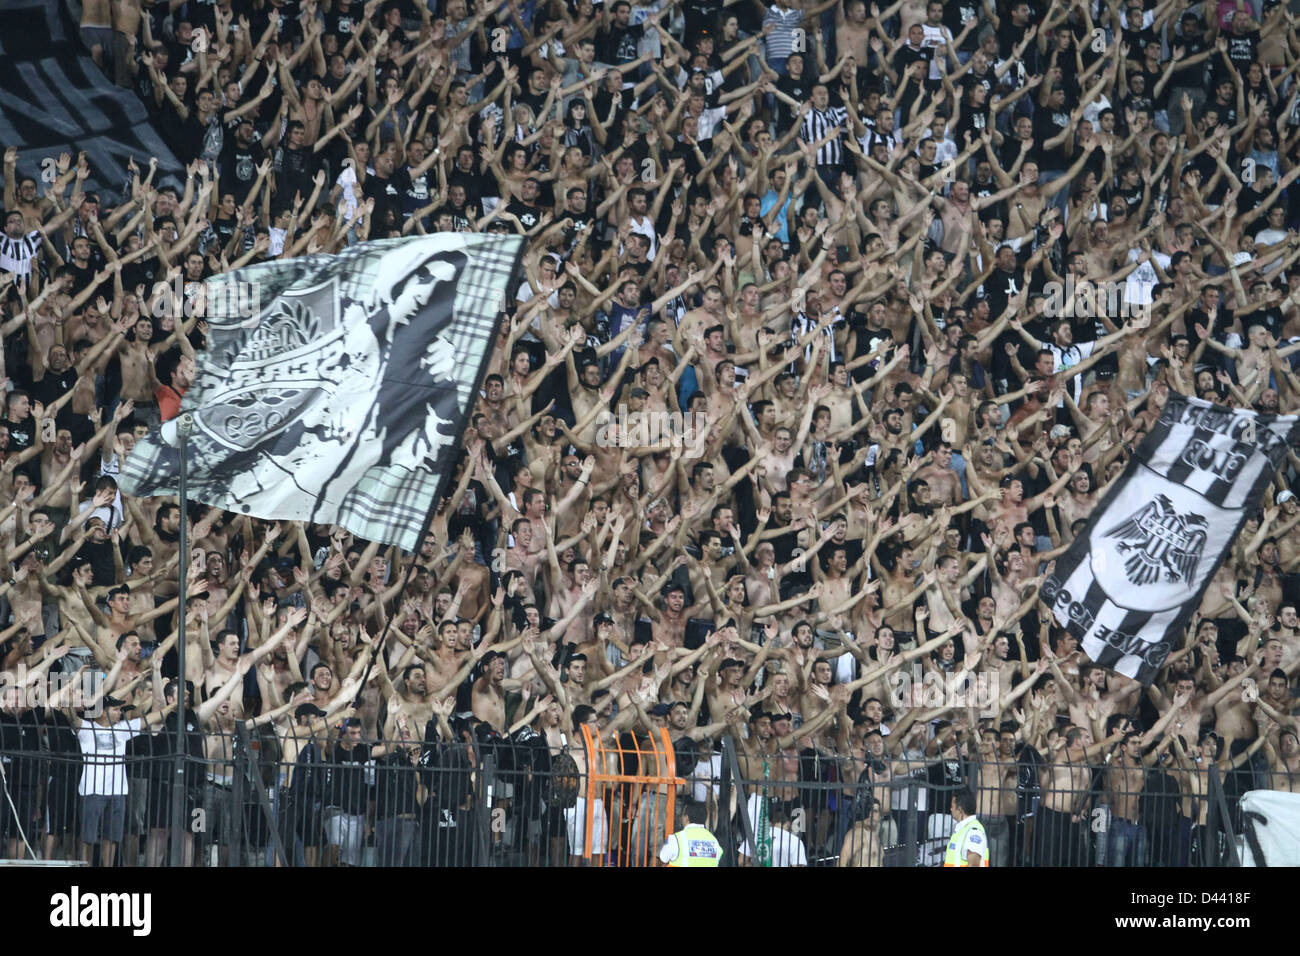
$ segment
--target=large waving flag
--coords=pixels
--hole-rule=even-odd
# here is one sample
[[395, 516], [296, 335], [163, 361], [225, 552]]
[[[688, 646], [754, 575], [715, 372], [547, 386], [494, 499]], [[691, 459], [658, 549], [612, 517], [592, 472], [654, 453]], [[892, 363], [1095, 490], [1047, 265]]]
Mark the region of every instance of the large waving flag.
[[1285, 463], [1289, 445], [1296, 441], [1300, 417], [1257, 414], [1171, 393], [1157, 422], [1044, 585], [1040, 594], [1058, 622], [1079, 640], [1081, 649], [1096, 663], [1149, 685], [1172, 649], [1180, 644], [1184, 628], [1249, 515], [1255, 512], [1273, 475]]
[[[208, 347], [199, 357], [197, 375], [181, 406], [194, 420], [188, 447], [187, 496], [208, 505], [261, 518], [337, 523], [364, 539], [415, 549], [443, 477], [448, 474], [487, 362], [522, 249], [522, 238], [441, 233], [425, 237], [382, 240], [353, 246], [343, 252], [263, 264], [214, 277], [207, 284]], [[127, 493], [139, 496], [176, 493], [180, 456], [156, 430], [137, 445], [124, 464], [119, 480]]]

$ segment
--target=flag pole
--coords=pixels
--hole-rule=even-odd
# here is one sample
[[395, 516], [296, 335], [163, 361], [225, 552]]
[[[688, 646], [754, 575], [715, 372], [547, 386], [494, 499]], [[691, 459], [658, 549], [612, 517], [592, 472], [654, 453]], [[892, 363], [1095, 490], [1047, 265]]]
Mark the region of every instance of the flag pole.
[[187, 580], [190, 561], [188, 553], [187, 504], [187, 478], [188, 436], [193, 424], [193, 416], [187, 413], [178, 418], [176, 428], [177, 447], [179, 458], [178, 488], [180, 512], [178, 549], [179, 557], [177, 624], [178, 641], [177, 650], [178, 675], [176, 685], [177, 700], [173, 783], [171, 796], [172, 836], [169, 864], [173, 867], [184, 866], [183, 846], [187, 837], [184, 817], [185, 799], [186, 739], [185, 726], [188, 703], [186, 699], [187, 651], [186, 623]]

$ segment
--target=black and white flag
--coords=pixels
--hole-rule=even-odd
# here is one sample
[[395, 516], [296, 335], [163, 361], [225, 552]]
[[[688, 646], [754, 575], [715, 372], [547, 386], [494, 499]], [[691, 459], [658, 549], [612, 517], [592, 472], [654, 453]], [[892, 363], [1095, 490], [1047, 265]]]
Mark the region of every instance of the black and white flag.
[[1043, 583], [1041, 597], [1059, 623], [1078, 639], [1082, 650], [1096, 663], [1149, 685], [1172, 649], [1180, 644], [1184, 628], [1249, 515], [1254, 513], [1267, 486], [1286, 459], [1289, 444], [1296, 440], [1300, 418], [1257, 414], [1171, 393], [1160, 417], [1076, 539]]
[[[212, 278], [206, 287], [207, 350], [200, 354], [196, 380], [183, 399], [182, 412], [194, 416], [188, 447], [187, 495], [193, 500], [260, 518], [340, 524], [361, 538], [415, 550], [442, 477], [450, 473], [460, 435], [477, 393], [522, 248], [521, 238], [442, 233], [419, 238], [382, 240], [353, 246], [340, 253], [263, 264]], [[119, 477], [124, 492], [139, 496], [177, 493], [179, 456], [156, 429], [131, 452]]]

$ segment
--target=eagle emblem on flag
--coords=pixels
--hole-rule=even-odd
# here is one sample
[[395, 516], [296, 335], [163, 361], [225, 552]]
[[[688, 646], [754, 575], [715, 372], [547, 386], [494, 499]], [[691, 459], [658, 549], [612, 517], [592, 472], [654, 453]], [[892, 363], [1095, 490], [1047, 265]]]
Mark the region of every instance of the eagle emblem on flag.
[[1166, 495], [1158, 494], [1154, 499], [1129, 517], [1105, 532], [1103, 536], [1119, 540], [1116, 551], [1124, 557], [1124, 568], [1129, 581], [1137, 585], [1147, 585], [1159, 583], [1163, 574], [1165, 583], [1191, 585], [1206, 544], [1208, 525], [1205, 517], [1195, 513], [1181, 514]]

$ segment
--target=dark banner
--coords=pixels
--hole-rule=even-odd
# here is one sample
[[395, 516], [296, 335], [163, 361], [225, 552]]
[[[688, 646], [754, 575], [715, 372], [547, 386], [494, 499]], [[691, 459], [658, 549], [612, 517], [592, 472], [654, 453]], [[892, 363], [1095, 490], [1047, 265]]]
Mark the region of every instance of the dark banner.
[[19, 148], [18, 174], [35, 178], [42, 188], [54, 178], [53, 169], [61, 152], [67, 152], [75, 163], [78, 152], [85, 151], [92, 173], [83, 188], [103, 194], [106, 200], [120, 199], [128, 160], [133, 156], [144, 174], [152, 157], [160, 161], [154, 185], [183, 182], [183, 168], [150, 123], [146, 109], [133, 91], [115, 86], [94, 63], [76, 37], [67, 37], [56, 1], [45, 3], [3, 3], [0, 11], [0, 146]]

